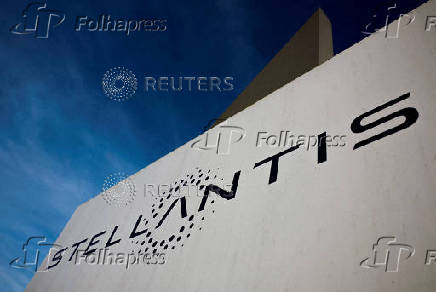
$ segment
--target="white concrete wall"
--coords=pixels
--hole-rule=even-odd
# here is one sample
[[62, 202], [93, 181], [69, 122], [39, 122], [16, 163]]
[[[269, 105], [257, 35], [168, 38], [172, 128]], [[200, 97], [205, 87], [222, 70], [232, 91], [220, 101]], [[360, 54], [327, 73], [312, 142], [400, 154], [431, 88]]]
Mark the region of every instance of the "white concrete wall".
[[[436, 2], [430, 1], [413, 12], [416, 17], [414, 22], [401, 28], [399, 39], [386, 39], [382, 32], [369, 37], [230, 119], [227, 124], [244, 128], [247, 134], [242, 141], [232, 144], [229, 155], [217, 155], [213, 150], [201, 151], [191, 148], [193, 140], [131, 177], [136, 186], [137, 194], [134, 202], [124, 207], [110, 206], [99, 196], [80, 206], [76, 211], [56, 242], [68, 248], [59, 265], [46, 272], [37, 272], [26, 291], [422, 291], [436, 291], [436, 263], [425, 265], [427, 250], [436, 250], [436, 29], [425, 31], [426, 16], [436, 16]], [[236, 196], [230, 200], [214, 197], [215, 204], [207, 203], [204, 211], [196, 212], [201, 197], [188, 197], [187, 202], [187, 217], [181, 219], [179, 202], [158, 230], [151, 227], [153, 239], [168, 241], [170, 234], [179, 234], [179, 227], [186, 225], [183, 238], [173, 249], [165, 250], [165, 265], [138, 264], [125, 269], [125, 265], [75, 265], [68, 261], [74, 243], [105, 230], [95, 248], [103, 248], [115, 225], [119, 226], [114, 239], [121, 238], [121, 242], [109, 248], [111, 252], [135, 252], [146, 247], [135, 243], [145, 238], [145, 234], [133, 239], [128, 238], [139, 215], [149, 220], [147, 227], [156, 225], [175, 198], [166, 199], [156, 218], [152, 218], [151, 205], [160, 199], [144, 196], [144, 184], [168, 184], [197, 171], [196, 167], [217, 173], [216, 185], [231, 184], [234, 173], [241, 170]], [[286, 129], [295, 134], [317, 135], [323, 132], [346, 135], [346, 147], [327, 147], [327, 162], [318, 164], [317, 148], [299, 149], [280, 157], [277, 181], [268, 185], [270, 163], [254, 168], [256, 163], [288, 148], [255, 146], [257, 133], [261, 131], [276, 133]], [[402, 123], [405, 119], [400, 117], [359, 134], [353, 134], [349, 126], [356, 117], [410, 91], [410, 97], [362, 121], [363, 125], [409, 106], [420, 112], [416, 124], [353, 151], [354, 144]], [[416, 251], [406, 260], [407, 250], [402, 253], [398, 272], [386, 272], [384, 268], [363, 268], [359, 262], [371, 256], [372, 246], [381, 236], [396, 236], [397, 243], [411, 245]], [[194, 213], [194, 227], [189, 229], [189, 217]], [[392, 251], [388, 260], [396, 260]], [[145, 228], [142, 221], [137, 230]], [[90, 239], [80, 247], [85, 249]]]

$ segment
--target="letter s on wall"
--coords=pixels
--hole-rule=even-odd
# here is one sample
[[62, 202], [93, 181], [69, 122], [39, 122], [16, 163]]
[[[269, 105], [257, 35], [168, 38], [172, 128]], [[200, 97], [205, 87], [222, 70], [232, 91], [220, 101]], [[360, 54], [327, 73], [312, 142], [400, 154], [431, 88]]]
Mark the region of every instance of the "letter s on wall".
[[353, 146], [353, 150], [366, 145], [373, 142], [381, 139], [387, 136], [409, 127], [416, 122], [419, 116], [418, 112], [415, 108], [409, 107], [400, 110], [378, 119], [376, 121], [363, 125], [361, 124], [362, 120], [380, 111], [397, 103], [410, 97], [410, 92], [405, 94], [404, 94], [397, 98], [390, 101], [367, 112], [366, 112], [354, 119], [351, 125], [351, 129], [353, 133], [361, 133], [367, 130], [371, 129], [389, 121], [395, 118], [403, 116], [405, 119], [405, 121], [399, 125], [389, 129], [383, 132], [361, 141], [357, 143]]

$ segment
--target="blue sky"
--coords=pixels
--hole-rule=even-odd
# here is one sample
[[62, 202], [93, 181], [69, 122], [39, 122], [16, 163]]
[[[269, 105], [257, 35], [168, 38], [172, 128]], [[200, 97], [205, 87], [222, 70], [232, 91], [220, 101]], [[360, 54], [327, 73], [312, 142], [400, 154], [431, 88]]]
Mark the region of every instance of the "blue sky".
[[[21, 14], [29, 1], [7, 0], [0, 12], [0, 156], [0, 199], [0, 230], [1, 238], [0, 261], [0, 291], [22, 291], [33, 275], [32, 271], [10, 268], [9, 261], [22, 255], [21, 246], [29, 236], [42, 235], [54, 242], [78, 205], [99, 194], [106, 176], [118, 172], [132, 174], [200, 134], [210, 119], [217, 118], [318, 7], [322, 7], [332, 22], [335, 53], [339, 53], [364, 37], [361, 32], [374, 13], [382, 13], [389, 2], [370, 1], [314, 1], [310, 0], [280, 1], [219, 0], [215, 1], [177, 1], [171, 0], [149, 1], [47, 1], [48, 7], [66, 13], [66, 22], [51, 30], [48, 40], [9, 33], [11, 26], [22, 21]], [[234, 76], [234, 90], [223, 92], [143, 92], [143, 76]], [[103, 12], [117, 18], [139, 19], [146, 18], [166, 18], [168, 30], [164, 32], [136, 32], [128, 36], [120, 32], [75, 32], [74, 27], [76, 16], [85, 15], [96, 18]], [[123, 66], [135, 72], [139, 82], [138, 92], [130, 100], [120, 103], [111, 100], [102, 93], [101, 79], [105, 71], [116, 66]], [[424, 1], [398, 0], [396, 13], [406, 13]]]

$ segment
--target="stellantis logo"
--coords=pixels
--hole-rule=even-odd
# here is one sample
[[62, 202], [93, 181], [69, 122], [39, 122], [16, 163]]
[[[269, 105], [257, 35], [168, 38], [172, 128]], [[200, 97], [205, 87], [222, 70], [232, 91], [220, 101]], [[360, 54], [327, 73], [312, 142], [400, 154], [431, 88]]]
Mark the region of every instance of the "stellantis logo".
[[47, 9], [47, 3], [34, 2], [27, 5], [26, 9], [22, 13], [23, 18], [22, 23], [19, 23], [10, 28], [10, 32], [15, 34], [24, 35], [33, 34], [35, 38], [48, 38], [50, 29], [52, 27], [56, 27], [63, 23], [65, 19], [65, 14], [59, 11]]
[[385, 272], [398, 272], [400, 262], [410, 258], [415, 254], [415, 250], [412, 246], [405, 244], [396, 243], [396, 237], [380, 237], [377, 241], [373, 246], [372, 255], [361, 262], [360, 265], [365, 268], [375, 268], [384, 267]]

